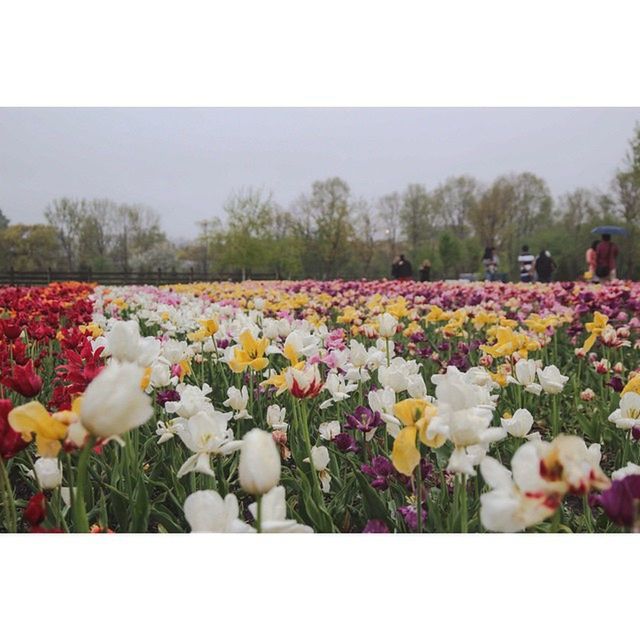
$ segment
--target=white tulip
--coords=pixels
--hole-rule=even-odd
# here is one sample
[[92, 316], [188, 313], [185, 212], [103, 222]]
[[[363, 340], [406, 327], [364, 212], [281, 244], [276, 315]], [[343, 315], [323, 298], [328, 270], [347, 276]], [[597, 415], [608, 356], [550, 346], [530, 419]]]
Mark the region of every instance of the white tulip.
[[169, 401], [165, 403], [165, 411], [168, 413], [176, 413], [179, 417], [187, 419], [193, 417], [198, 413], [203, 411], [211, 413], [213, 410], [211, 399], [206, 397], [211, 393], [212, 389], [208, 384], [204, 384], [202, 389], [193, 385], [179, 384], [176, 389], [180, 396], [180, 401]]
[[340, 402], [349, 398], [351, 392], [357, 389], [359, 385], [352, 383], [347, 383], [344, 377], [335, 373], [329, 373], [323, 388], [323, 391], [329, 391], [331, 398], [322, 402], [318, 407], [323, 410], [331, 406], [335, 403]]
[[169, 386], [171, 379], [171, 373], [169, 365], [166, 361], [159, 360], [151, 366], [151, 372], [150, 383], [153, 388], [164, 387]]
[[480, 496], [481, 505], [480, 516], [481, 523], [486, 529], [491, 531], [511, 533], [521, 531], [542, 521], [551, 516], [555, 510], [555, 505], [547, 500], [545, 495], [530, 497], [523, 493], [513, 479], [511, 472], [493, 458], [487, 457], [480, 463], [480, 469], [485, 482], [492, 490]]
[[279, 452], [271, 434], [256, 427], [244, 436], [238, 471], [240, 484], [245, 491], [253, 495], [263, 495], [279, 483], [280, 477], [281, 465]]
[[228, 427], [228, 423], [233, 414], [220, 412], [213, 410], [209, 412], [200, 412], [188, 419], [186, 423], [176, 429], [179, 437], [183, 442], [194, 454], [182, 466], [176, 476], [181, 477], [191, 472], [198, 472], [213, 476], [215, 475], [210, 466], [210, 455], [228, 455], [241, 447], [242, 443], [233, 439], [233, 432]]
[[266, 416], [266, 421], [269, 427], [273, 429], [286, 431], [288, 427], [286, 420], [286, 408], [274, 404], [267, 407]]
[[232, 494], [226, 495], [224, 499], [216, 492], [211, 490], [195, 491], [185, 499], [184, 508], [185, 517], [191, 528], [191, 532], [234, 533], [247, 533], [254, 532], [253, 528], [239, 519], [239, 509], [236, 497]]
[[106, 344], [105, 355], [109, 355], [114, 359], [123, 362], [136, 362], [138, 355], [138, 348], [141, 339], [139, 329], [139, 323], [135, 320], [129, 320], [127, 321], [116, 321], [106, 335]]
[[368, 354], [366, 349], [364, 345], [356, 340], [352, 339], [350, 342], [350, 360], [352, 365], [357, 368], [366, 367], [368, 360]]
[[146, 395], [140, 386], [144, 371], [137, 365], [132, 363], [119, 363], [112, 360], [88, 386], [82, 398], [80, 413], [80, 421], [83, 427], [94, 436], [101, 438], [108, 438], [121, 435], [145, 423], [153, 414], [150, 397]]
[[407, 391], [409, 395], [413, 398], [419, 399], [423, 399], [427, 394], [426, 384], [421, 374], [415, 374], [408, 377]]
[[532, 414], [526, 409], [518, 409], [511, 418], [506, 419], [502, 417], [501, 422], [502, 427], [505, 428], [508, 433], [514, 437], [523, 438], [528, 434], [532, 427], [534, 422]]
[[[311, 461], [318, 474], [323, 493], [328, 493], [330, 490], [331, 477], [328, 470], [328, 467], [330, 460], [328, 449], [324, 446], [313, 446], [311, 449]], [[303, 461], [309, 462], [308, 458]]]
[[[285, 489], [281, 486], [276, 486], [262, 497], [261, 512], [261, 532], [266, 533], [313, 533], [313, 529], [308, 526], [300, 524], [294, 520], [286, 519], [286, 512]], [[255, 519], [257, 519], [257, 503], [253, 503], [249, 506], [249, 510]]]
[[341, 431], [340, 423], [336, 419], [336, 421], [325, 422], [320, 424], [318, 428], [321, 438], [325, 440], [333, 440]]
[[538, 377], [544, 391], [549, 394], [557, 394], [561, 392], [569, 378], [561, 374], [556, 365], [551, 365], [537, 371]]
[[379, 326], [379, 335], [387, 339], [391, 338], [395, 335], [398, 323], [395, 317], [388, 313], [384, 313], [377, 318]]
[[34, 464], [35, 475], [42, 489], [47, 490], [53, 489], [59, 486], [62, 482], [62, 469], [60, 463], [57, 458], [38, 458]]
[[408, 390], [409, 385], [415, 385], [419, 375], [420, 364], [414, 360], [406, 360], [401, 357], [394, 357], [391, 361], [389, 366], [384, 365], [380, 365], [378, 369], [378, 378], [381, 385], [386, 388], [390, 388], [397, 393]]
[[633, 392], [627, 392], [621, 398], [618, 409], [617, 409], [609, 415], [608, 420], [616, 425], [617, 428], [627, 430], [640, 426], [640, 394]]
[[236, 388], [234, 385], [227, 390], [228, 399], [222, 404], [232, 409], [237, 412], [234, 416], [234, 420], [251, 419], [252, 417], [246, 410], [249, 398], [247, 387], [243, 386], [241, 390]]
[[401, 424], [399, 420], [393, 415], [393, 408], [396, 401], [396, 395], [393, 389], [385, 389], [381, 390], [371, 391], [368, 394], [368, 402], [372, 411], [378, 412], [384, 421], [386, 426], [387, 432], [395, 439], [399, 433]]
[[613, 472], [611, 476], [612, 480], [620, 480], [628, 476], [633, 475], [640, 475], [640, 465], [635, 464], [629, 461], [626, 466], [619, 469]]
[[537, 362], [533, 360], [529, 360], [525, 358], [521, 358], [515, 365], [515, 379], [510, 377], [507, 379], [510, 381], [523, 386], [526, 391], [535, 395], [540, 395], [542, 390], [542, 386], [536, 382], [536, 375], [538, 370], [538, 366]]

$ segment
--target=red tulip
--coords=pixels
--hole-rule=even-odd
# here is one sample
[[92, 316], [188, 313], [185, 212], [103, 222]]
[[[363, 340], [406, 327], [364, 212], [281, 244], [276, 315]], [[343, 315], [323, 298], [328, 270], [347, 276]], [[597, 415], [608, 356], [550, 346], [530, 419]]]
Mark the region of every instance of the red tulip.
[[10, 340], [16, 340], [20, 335], [22, 331], [21, 326], [17, 323], [13, 321], [9, 320], [2, 320], [2, 329], [5, 336]]
[[13, 403], [8, 399], [0, 399], [0, 457], [6, 460], [14, 456], [29, 444], [23, 440], [20, 434], [12, 429], [8, 422], [8, 414], [13, 408]]
[[46, 511], [46, 500], [43, 492], [39, 492], [32, 497], [25, 508], [23, 515], [25, 521], [34, 528], [45, 520]]
[[1, 381], [4, 385], [25, 397], [30, 398], [36, 396], [41, 391], [43, 384], [41, 377], [34, 370], [33, 362], [29, 360], [26, 365], [15, 365], [11, 376], [5, 376]]

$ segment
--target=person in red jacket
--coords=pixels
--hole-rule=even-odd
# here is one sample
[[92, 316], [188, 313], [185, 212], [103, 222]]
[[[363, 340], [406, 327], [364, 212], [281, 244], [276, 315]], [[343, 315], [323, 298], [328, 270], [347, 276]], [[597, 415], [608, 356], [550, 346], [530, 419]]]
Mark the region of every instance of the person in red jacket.
[[603, 234], [602, 239], [598, 244], [596, 248], [596, 275], [600, 281], [608, 281], [616, 279], [616, 262], [618, 254], [618, 248], [616, 244], [612, 242], [610, 234]]

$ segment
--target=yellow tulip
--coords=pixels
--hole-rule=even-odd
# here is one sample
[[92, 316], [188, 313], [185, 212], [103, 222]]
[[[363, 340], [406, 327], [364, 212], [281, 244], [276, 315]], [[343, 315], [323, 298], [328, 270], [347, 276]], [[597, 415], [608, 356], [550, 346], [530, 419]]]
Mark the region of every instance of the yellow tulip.
[[582, 348], [587, 352], [593, 347], [597, 339], [608, 326], [608, 316], [607, 316], [597, 311], [594, 314], [594, 320], [585, 324], [585, 328], [589, 335]]
[[626, 393], [631, 392], [640, 394], [640, 374], [633, 377], [629, 379], [629, 380], [621, 392], [621, 395], [624, 395]]
[[264, 355], [269, 342], [268, 338], [255, 339], [250, 330], [246, 329], [239, 336], [240, 347], [234, 348], [234, 356], [229, 362], [230, 368], [236, 373], [242, 373], [248, 366], [256, 371], [260, 371], [268, 367], [269, 361]]
[[203, 341], [212, 336], [219, 330], [219, 324], [216, 318], [212, 318], [210, 319], [203, 319], [198, 321], [201, 326], [199, 330], [187, 334], [187, 338], [192, 341]]
[[33, 401], [15, 408], [8, 414], [8, 421], [13, 430], [20, 433], [24, 441], [31, 442], [34, 434], [38, 453], [41, 457], [56, 457], [61, 449], [60, 441], [66, 437], [68, 425], [50, 415], [42, 404], [37, 401]]
[[443, 445], [446, 439], [443, 435], [438, 435], [434, 438], [428, 438], [426, 433], [430, 420], [436, 413], [436, 408], [425, 400], [410, 398], [394, 404], [394, 414], [404, 425], [394, 442], [391, 459], [394, 466], [400, 473], [410, 476], [420, 461], [420, 454], [416, 442], [417, 437], [426, 445], [432, 448], [437, 448]]

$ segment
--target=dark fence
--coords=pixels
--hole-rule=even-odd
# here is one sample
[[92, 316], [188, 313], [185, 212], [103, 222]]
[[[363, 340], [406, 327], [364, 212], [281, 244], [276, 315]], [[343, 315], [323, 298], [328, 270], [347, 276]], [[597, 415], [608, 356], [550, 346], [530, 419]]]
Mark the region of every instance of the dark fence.
[[0, 285], [20, 285], [24, 286], [39, 285], [45, 285], [52, 282], [68, 281], [91, 282], [106, 285], [148, 284], [152, 285], [215, 281], [222, 281], [239, 282], [246, 279], [259, 280], [273, 280], [278, 279], [277, 274], [271, 273], [226, 272], [214, 273], [198, 272], [192, 269], [184, 272], [158, 270], [143, 272], [101, 272], [89, 270], [75, 271], [55, 271], [50, 269], [43, 271], [15, 271], [11, 269], [5, 272], [0, 272]]

